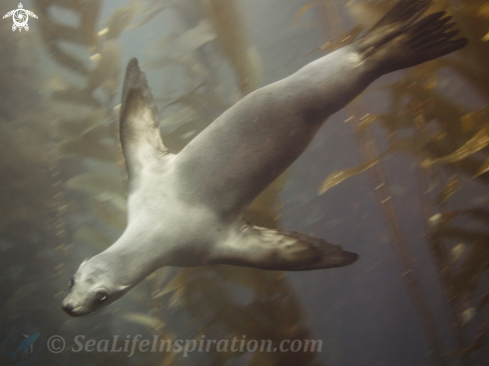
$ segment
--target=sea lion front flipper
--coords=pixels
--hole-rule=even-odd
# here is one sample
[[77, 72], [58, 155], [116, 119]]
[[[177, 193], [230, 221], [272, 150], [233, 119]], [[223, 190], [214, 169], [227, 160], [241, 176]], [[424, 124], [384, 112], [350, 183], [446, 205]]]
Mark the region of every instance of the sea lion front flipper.
[[273, 230], [246, 224], [238, 231], [234, 231], [230, 236], [224, 246], [219, 248], [219, 259], [215, 262], [219, 263], [272, 270], [303, 271], [345, 266], [352, 264], [358, 259], [358, 254], [345, 251], [339, 246], [329, 243], [322, 239], [291, 231]]
[[120, 113], [120, 138], [130, 180], [135, 177], [142, 168], [146, 164], [168, 153], [162, 141], [157, 120], [158, 115], [156, 106], [154, 102], [151, 90], [148, 85], [145, 74], [140, 71], [137, 59], [133, 58], [129, 63], [127, 67], [123, 89]]

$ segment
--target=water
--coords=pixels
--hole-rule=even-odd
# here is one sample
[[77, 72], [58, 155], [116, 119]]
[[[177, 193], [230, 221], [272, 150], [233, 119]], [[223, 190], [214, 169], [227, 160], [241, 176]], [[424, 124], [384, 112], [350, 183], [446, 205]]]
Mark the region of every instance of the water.
[[[420, 167], [427, 160], [448, 155], [462, 146], [486, 126], [489, 83], [485, 69], [489, 56], [489, 43], [482, 41], [488, 30], [483, 1], [457, 8], [455, 19], [465, 35], [470, 34], [470, 46], [457, 54], [380, 78], [361, 97], [328, 119], [306, 150], [281, 179], [266, 190], [252, 206], [247, 217], [258, 225], [292, 230], [323, 238], [361, 256], [352, 266], [308, 272], [278, 272], [228, 266], [181, 269], [169, 267], [157, 271], [105, 310], [83, 317], [71, 318], [60, 309], [70, 278], [84, 259], [98, 254], [114, 242], [125, 228], [126, 172], [118, 140], [118, 115], [123, 71], [129, 59], [136, 56], [147, 76], [160, 112], [164, 142], [171, 152], [178, 152], [220, 114], [252, 89], [280, 80], [325, 54], [317, 48], [356, 26], [371, 26], [387, 9], [385, 3], [309, 3], [305, 1], [194, 1], [129, 3], [105, 0], [83, 2], [87, 7], [59, 8], [50, 1], [30, 1], [22, 4], [40, 19], [29, 18], [30, 31], [11, 32], [12, 18], [0, 21], [0, 169], [4, 184], [0, 185], [0, 308], [0, 364], [150, 365], [489, 365], [487, 341], [460, 356], [452, 352], [473, 346], [478, 330], [485, 325], [484, 306], [487, 301], [487, 175], [474, 177], [488, 157], [485, 147], [457, 162]], [[399, 139], [409, 142], [385, 155], [379, 164], [318, 195], [322, 183], [332, 173], [367, 162], [388, 149]], [[375, 117], [364, 134], [357, 124], [367, 113]], [[56, 26], [73, 23], [85, 25], [74, 32]], [[5, 14], [19, 5], [11, 1], [1, 7]], [[452, 178], [459, 183], [456, 192], [445, 189]]]

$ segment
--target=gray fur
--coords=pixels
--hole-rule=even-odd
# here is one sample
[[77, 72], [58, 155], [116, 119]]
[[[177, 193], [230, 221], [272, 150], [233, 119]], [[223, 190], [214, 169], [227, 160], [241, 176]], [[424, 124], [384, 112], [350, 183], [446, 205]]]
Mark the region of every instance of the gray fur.
[[299, 271], [344, 266], [352, 263], [359, 257], [321, 239], [298, 233], [260, 228], [246, 223], [243, 218], [244, 211], [254, 198], [287, 168], [303, 152], [327, 117], [341, 109], [376, 79], [387, 72], [412, 66], [452, 52], [464, 46], [467, 40], [452, 40], [443, 14], [433, 15], [416, 22], [428, 6], [429, 0], [403, 0], [363, 38], [352, 44], [314, 61], [289, 77], [251, 93], [223, 114], [190, 143], [177, 155], [169, 154], [160, 137], [156, 121], [156, 111], [149, 87], [135, 60], [128, 65], [121, 109], [121, 140], [129, 175], [130, 191], [128, 199], [128, 225], [121, 237], [109, 248], [81, 265], [74, 277], [75, 282], [70, 293], [63, 302], [63, 308], [71, 315], [86, 315], [114, 301], [155, 270], [163, 266], [196, 266], [214, 264], [229, 264], [267, 269]]

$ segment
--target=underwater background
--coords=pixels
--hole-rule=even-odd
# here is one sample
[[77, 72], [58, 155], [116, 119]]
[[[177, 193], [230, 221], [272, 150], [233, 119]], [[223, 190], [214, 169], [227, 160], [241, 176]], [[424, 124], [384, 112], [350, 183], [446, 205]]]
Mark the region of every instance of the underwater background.
[[[361, 255], [352, 266], [318, 271], [287, 273], [226, 266], [160, 269], [104, 311], [82, 318], [71, 318], [59, 309], [70, 278], [81, 261], [104, 250], [115, 241], [125, 227], [126, 172], [118, 138], [118, 116], [123, 72], [129, 59], [137, 56], [158, 104], [163, 140], [171, 152], [178, 152], [219, 115], [249, 92], [285, 77], [311, 61], [348, 43], [375, 23], [395, 3], [387, 0], [132, 0], [33, 0], [22, 3], [39, 17], [29, 19], [29, 31], [12, 31], [12, 18], [0, 20], [0, 365], [13, 365], [23, 360], [33, 365], [275, 365], [489, 366], [487, 322], [489, 297], [489, 0], [437, 0], [428, 11], [447, 10], [471, 44], [455, 54], [382, 77], [352, 103], [329, 119], [300, 158], [250, 206], [246, 217], [257, 225], [297, 231], [320, 237]], [[130, 357], [124, 352], [73, 352], [75, 335], [97, 340], [139, 335], [144, 339], [233, 339], [270, 339], [276, 346], [283, 340], [322, 340], [322, 352], [190, 352], [186, 358], [181, 352], [136, 352]], [[14, 350], [20, 340], [9, 336], [23, 327], [35, 327], [41, 335], [28, 353], [15, 360], [5, 352]], [[56, 354], [40, 348], [51, 335], [60, 335], [67, 341], [64, 351]], [[16, 0], [1, 1], [0, 14], [18, 8]]]

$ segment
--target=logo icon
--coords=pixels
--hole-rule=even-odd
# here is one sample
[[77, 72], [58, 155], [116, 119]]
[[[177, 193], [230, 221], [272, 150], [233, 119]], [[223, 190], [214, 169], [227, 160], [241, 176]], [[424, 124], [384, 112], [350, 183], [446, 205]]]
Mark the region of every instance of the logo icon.
[[22, 327], [10, 333], [3, 341], [0, 348], [0, 353], [5, 352], [15, 364], [24, 364], [36, 358], [43, 347], [42, 340], [38, 341], [40, 334], [39, 329], [34, 327]]
[[25, 339], [19, 344], [15, 351], [11, 352], [7, 352], [7, 354], [11, 356], [14, 362], [16, 360], [16, 356], [17, 352], [22, 351], [22, 355], [26, 355], [28, 353], [32, 353], [33, 351], [33, 346], [38, 337], [39, 337], [40, 333], [39, 332], [29, 336], [30, 335], [24, 333], [20, 333]]
[[35, 18], [39, 18], [34, 13], [28, 10], [23, 9], [23, 5], [19, 2], [18, 8], [9, 12], [3, 16], [3, 19], [12, 16], [13, 22], [12, 30], [15, 31], [18, 27], [19, 31], [21, 31], [23, 27], [27, 32], [29, 30], [28, 21], [29, 15]]

